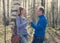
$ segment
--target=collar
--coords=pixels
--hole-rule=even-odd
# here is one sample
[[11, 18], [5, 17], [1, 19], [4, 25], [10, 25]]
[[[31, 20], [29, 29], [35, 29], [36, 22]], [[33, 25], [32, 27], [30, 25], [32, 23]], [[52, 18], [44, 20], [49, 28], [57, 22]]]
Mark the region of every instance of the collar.
[[44, 16], [45, 15], [43, 14], [38, 17], [40, 18]]

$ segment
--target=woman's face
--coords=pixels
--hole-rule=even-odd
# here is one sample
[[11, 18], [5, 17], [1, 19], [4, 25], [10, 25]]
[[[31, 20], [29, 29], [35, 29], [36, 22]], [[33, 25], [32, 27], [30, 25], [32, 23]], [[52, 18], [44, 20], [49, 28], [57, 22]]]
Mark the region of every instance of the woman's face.
[[26, 10], [24, 9], [20, 12], [25, 16], [26, 14]]

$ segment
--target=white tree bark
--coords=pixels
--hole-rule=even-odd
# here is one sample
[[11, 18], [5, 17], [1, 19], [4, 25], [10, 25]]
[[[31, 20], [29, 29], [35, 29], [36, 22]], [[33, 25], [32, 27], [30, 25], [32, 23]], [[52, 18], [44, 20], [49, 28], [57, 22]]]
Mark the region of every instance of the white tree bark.
[[[15, 24], [15, 22], [16, 16], [18, 12], [18, 8], [19, 8], [21, 4], [20, 5], [21, 1], [22, 0], [11, 0], [11, 15], [10, 16], [12, 21], [10, 22], [14, 25], [12, 25], [13, 27], [12, 28], [14, 28]], [[13, 29], [12, 30], [12, 34], [15, 34]]]

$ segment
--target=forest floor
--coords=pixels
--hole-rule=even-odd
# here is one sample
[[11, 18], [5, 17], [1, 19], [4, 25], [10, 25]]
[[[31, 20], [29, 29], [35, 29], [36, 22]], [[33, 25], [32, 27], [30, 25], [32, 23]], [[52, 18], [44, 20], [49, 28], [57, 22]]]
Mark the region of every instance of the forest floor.
[[[46, 34], [45, 38], [44, 43], [60, 43], [60, 36], [59, 38], [60, 34], [59, 35], [60, 32], [60, 31], [56, 31], [56, 30], [52, 28], [48, 28], [47, 26]], [[7, 26], [6, 29], [6, 41], [7, 43], [11, 43], [11, 38], [12, 34], [11, 30], [11, 26]], [[3, 25], [0, 25], [0, 43], [4, 43], [4, 29]], [[33, 33], [34, 33], [32, 28], [28, 26], [29, 38], [29, 43], [31, 43], [33, 37]], [[55, 32], [56, 32], [56, 33], [55, 34]]]

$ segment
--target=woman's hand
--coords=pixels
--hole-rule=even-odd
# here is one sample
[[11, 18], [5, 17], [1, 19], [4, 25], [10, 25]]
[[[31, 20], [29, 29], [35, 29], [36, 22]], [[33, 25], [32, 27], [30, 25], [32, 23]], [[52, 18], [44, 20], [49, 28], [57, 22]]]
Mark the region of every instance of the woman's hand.
[[32, 19], [30, 18], [28, 18], [28, 22], [32, 22]]

